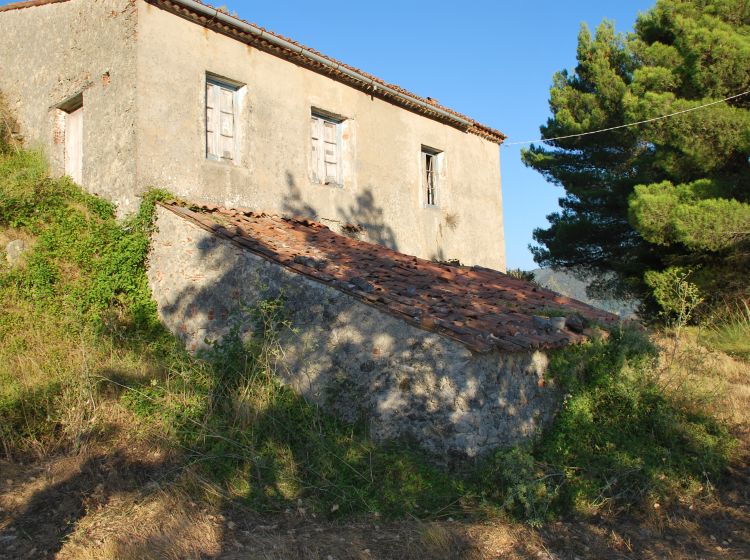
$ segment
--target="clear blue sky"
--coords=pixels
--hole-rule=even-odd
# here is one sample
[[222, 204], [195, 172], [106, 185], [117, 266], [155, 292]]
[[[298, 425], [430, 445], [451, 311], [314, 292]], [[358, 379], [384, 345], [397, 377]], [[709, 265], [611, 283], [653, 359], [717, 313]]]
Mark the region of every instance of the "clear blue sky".
[[[306, 1], [213, 0], [242, 18], [272, 30], [423, 96], [428, 96], [508, 135], [508, 141], [538, 138], [538, 127], [549, 117], [548, 92], [554, 71], [574, 67], [577, 35], [581, 23], [586, 22], [593, 29], [604, 18], [613, 19], [619, 31], [630, 31], [639, 11], [646, 11], [656, 0], [595, 0], [516, 2], [497, 0], [458, 1], [436, 0], [429, 2], [382, 0], [375, 2], [332, 0], [322, 3]], [[528, 250], [533, 228], [547, 225], [545, 216], [556, 209], [562, 190], [546, 183], [540, 175], [520, 164], [520, 146], [502, 147], [501, 156], [507, 261], [509, 267], [531, 269], [536, 267]]]

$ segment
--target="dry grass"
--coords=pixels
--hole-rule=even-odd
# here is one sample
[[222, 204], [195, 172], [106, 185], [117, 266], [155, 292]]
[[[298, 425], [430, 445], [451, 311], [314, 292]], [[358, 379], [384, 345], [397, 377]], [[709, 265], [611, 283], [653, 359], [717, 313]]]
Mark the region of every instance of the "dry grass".
[[714, 348], [750, 363], [750, 301], [742, 300], [724, 306], [723, 310], [713, 318], [700, 334], [700, 341], [709, 347]]
[[11, 111], [4, 96], [0, 92], [0, 151], [10, 147], [10, 148], [15, 147], [20, 145], [20, 142], [14, 137], [19, 131], [18, 124]]
[[[647, 518], [599, 518], [557, 521], [537, 530], [520, 524], [497, 520], [488, 523], [459, 521], [421, 522], [415, 520], [381, 523], [372, 518], [349, 522], [324, 522], [301, 510], [264, 516], [245, 510], [239, 505], [198, 498], [196, 491], [185, 492], [186, 484], [163, 486], [164, 454], [144, 445], [115, 448], [102, 446], [84, 449], [78, 456], [51, 457], [30, 467], [0, 462], [4, 480], [0, 481], [0, 536], [16, 536], [13, 549], [0, 549], [0, 558], [48, 558], [92, 560], [206, 558], [229, 560], [328, 560], [458, 560], [501, 559], [508, 560], [575, 558], [590, 560], [603, 558], [654, 559], [658, 558], [736, 560], [748, 558], [750, 542], [746, 529], [749, 518], [746, 481], [739, 479], [723, 504], [717, 500], [688, 509], [655, 512]], [[136, 483], [138, 469], [148, 468], [149, 477]], [[70, 502], [70, 495], [78, 496], [80, 506]], [[110, 454], [119, 452], [123, 455], [114, 461]], [[65, 527], [74, 528], [66, 536]], [[28, 507], [36, 501], [38, 508]]]
[[683, 330], [679, 340], [664, 336], [657, 341], [663, 349], [659, 371], [664, 387], [674, 395], [685, 401], [691, 401], [691, 406], [696, 410], [707, 411], [735, 427], [750, 427], [750, 364], [721, 352], [709, 350], [699, 343], [700, 333], [696, 330]]
[[[113, 341], [91, 336], [62, 322], [49, 314], [36, 312], [33, 305], [20, 299], [5, 298], [0, 327], [0, 404], [15, 420], [13, 434], [0, 429], [0, 448], [9, 458], [14, 450], [42, 457], [60, 449], [59, 444], [80, 441], [83, 435], [112, 420], [112, 408], [123, 408], [101, 394], [101, 376], [116, 376], [134, 379], [149, 379], [157, 375], [147, 358], [131, 350], [118, 347]], [[37, 421], [61, 432], [53, 433], [33, 425]], [[56, 420], [55, 424], [44, 422], [46, 415]]]
[[409, 540], [407, 557], [415, 559], [422, 558], [442, 558], [454, 560], [479, 560], [481, 557], [479, 549], [474, 546], [467, 537], [465, 529], [458, 524], [434, 522], [417, 524], [415, 538]]
[[221, 550], [223, 520], [218, 513], [204, 506], [200, 507], [176, 491], [159, 491], [144, 499], [128, 499], [93, 513], [85, 518], [57, 556], [61, 560], [117, 560], [196, 559], [217, 555]]

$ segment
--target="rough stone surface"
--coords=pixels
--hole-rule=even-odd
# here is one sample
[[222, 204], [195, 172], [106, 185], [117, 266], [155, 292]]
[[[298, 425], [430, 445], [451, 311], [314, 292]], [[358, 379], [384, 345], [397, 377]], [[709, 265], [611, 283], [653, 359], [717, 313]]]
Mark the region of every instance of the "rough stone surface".
[[6, 258], [8, 262], [11, 266], [15, 265], [20, 259], [26, 248], [26, 245], [24, 241], [19, 239], [8, 242], [5, 248]]
[[499, 446], [513, 444], [532, 435], [553, 416], [559, 401], [559, 390], [544, 378], [548, 357], [540, 352], [474, 354], [461, 343], [412, 326], [329, 286], [290, 271], [212, 234], [160, 207], [149, 262], [149, 279], [163, 322], [180, 336], [191, 351], [200, 351], [206, 339], [216, 340], [233, 328], [248, 329], [251, 321], [243, 310], [264, 299], [282, 295], [293, 330], [284, 330], [277, 370], [283, 381], [307, 398], [350, 422], [365, 417], [376, 439], [405, 438], [416, 440], [428, 451], [443, 458], [475, 456]]
[[64, 113], [56, 107], [77, 94], [83, 95], [83, 187], [116, 202], [122, 214], [137, 209], [136, 168], [136, 31], [137, 19], [136, 0], [71, 0], [64, 2], [0, 12], [0, 88], [19, 122], [20, 131], [29, 147], [42, 149], [49, 158], [52, 171], [57, 174], [64, 173]]

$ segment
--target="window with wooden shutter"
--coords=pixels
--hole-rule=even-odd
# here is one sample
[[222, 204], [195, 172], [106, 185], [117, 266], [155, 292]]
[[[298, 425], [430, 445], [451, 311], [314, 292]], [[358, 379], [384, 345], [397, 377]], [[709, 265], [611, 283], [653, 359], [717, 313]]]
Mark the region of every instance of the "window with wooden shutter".
[[341, 120], [312, 111], [311, 118], [311, 174], [313, 182], [336, 185], [342, 185], [341, 138]]
[[438, 191], [440, 175], [441, 153], [440, 151], [422, 145], [421, 154], [422, 182], [423, 197], [424, 205], [430, 207], [438, 206]]
[[206, 158], [214, 160], [234, 163], [237, 157], [237, 138], [236, 129], [237, 107], [237, 93], [239, 86], [217, 80], [207, 76], [206, 83]]

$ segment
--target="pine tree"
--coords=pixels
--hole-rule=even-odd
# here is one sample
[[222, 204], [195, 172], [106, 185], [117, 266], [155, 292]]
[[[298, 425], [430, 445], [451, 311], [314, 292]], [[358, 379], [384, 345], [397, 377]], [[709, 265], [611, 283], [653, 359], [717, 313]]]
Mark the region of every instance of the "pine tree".
[[[606, 288], [644, 295], [659, 275], [678, 268], [692, 271], [692, 278], [709, 298], [748, 296], [750, 264], [750, 93], [723, 103], [641, 125], [567, 139], [552, 140], [524, 151], [523, 162], [566, 190], [560, 201], [562, 211], [549, 215], [550, 228], [535, 230], [534, 258], [542, 266], [575, 267], [592, 272], [615, 271], [617, 281]], [[551, 118], [541, 129], [543, 139], [571, 135], [640, 121], [704, 105], [750, 90], [750, 0], [659, 0], [654, 8], [638, 18], [634, 32], [626, 36], [616, 34], [612, 22], [602, 22], [593, 37], [584, 25], [578, 37], [577, 66], [572, 74], [562, 71], [554, 76], [550, 97]]]

